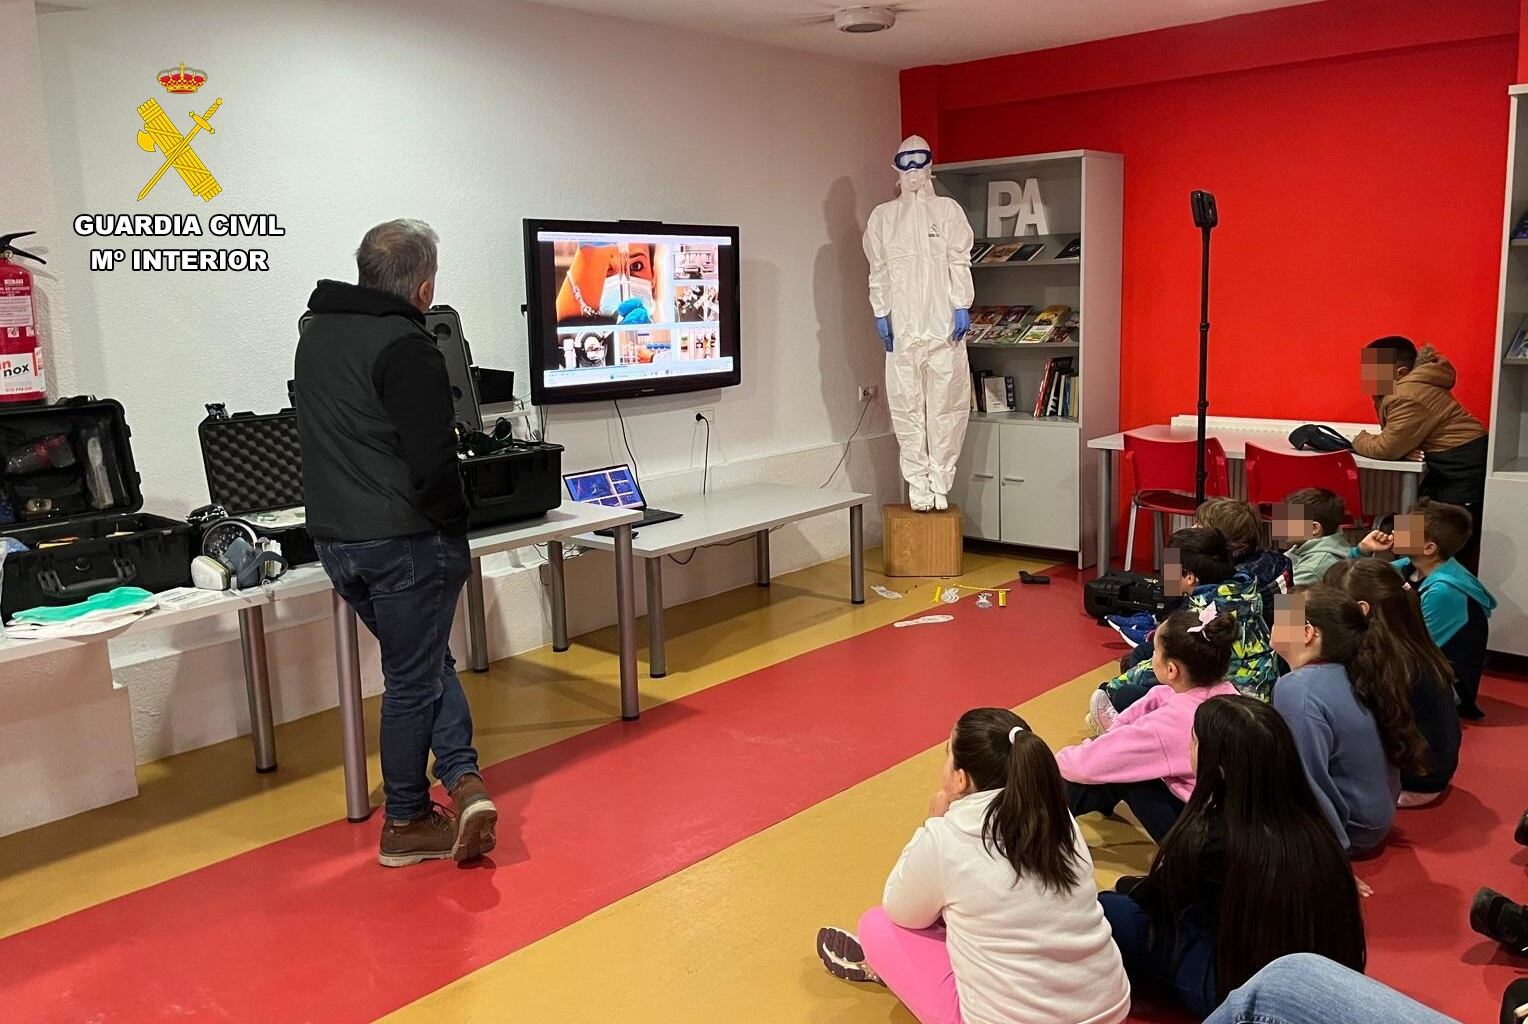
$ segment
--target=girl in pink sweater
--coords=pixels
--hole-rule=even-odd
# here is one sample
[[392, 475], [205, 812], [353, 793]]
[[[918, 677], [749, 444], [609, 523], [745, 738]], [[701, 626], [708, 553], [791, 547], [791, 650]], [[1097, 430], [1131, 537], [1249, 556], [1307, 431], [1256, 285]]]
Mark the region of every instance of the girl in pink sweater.
[[1189, 754], [1195, 713], [1209, 697], [1237, 692], [1225, 678], [1238, 632], [1234, 613], [1220, 611], [1212, 604], [1201, 610], [1184, 608], [1171, 615], [1154, 633], [1153, 671], [1159, 684], [1116, 718], [1109, 729], [1097, 738], [1060, 750], [1056, 760], [1067, 785], [1070, 810], [1076, 816], [1092, 812], [1109, 814], [1123, 801], [1154, 840], [1160, 843], [1177, 819], [1194, 788], [1195, 778]]

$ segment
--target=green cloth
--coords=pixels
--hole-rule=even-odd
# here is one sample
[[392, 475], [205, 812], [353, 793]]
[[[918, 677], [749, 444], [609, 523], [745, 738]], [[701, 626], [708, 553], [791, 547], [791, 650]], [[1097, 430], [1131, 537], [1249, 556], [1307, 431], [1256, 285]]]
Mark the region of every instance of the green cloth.
[[153, 600], [153, 594], [140, 588], [122, 587], [95, 595], [83, 601], [66, 606], [34, 608], [20, 612], [13, 616], [12, 621], [43, 624], [72, 622], [93, 614], [98, 617], [107, 613], [134, 610], [135, 606]]

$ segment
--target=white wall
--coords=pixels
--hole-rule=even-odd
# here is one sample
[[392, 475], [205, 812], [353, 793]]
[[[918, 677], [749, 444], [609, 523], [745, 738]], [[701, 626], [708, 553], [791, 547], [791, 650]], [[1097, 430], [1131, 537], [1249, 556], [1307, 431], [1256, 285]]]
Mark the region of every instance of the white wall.
[[[57, 215], [51, 226], [51, 266], [69, 292], [70, 359], [61, 361], [55, 394], [92, 393], [125, 403], [149, 509], [179, 515], [207, 499], [195, 434], [206, 401], [268, 412], [284, 404], [298, 317], [316, 278], [353, 279], [352, 249], [367, 226], [398, 215], [428, 219], [443, 238], [438, 299], [459, 309], [479, 363], [526, 372], [520, 221], [525, 215], [735, 223], [741, 228], [744, 383], [737, 389], [624, 404], [632, 444], [653, 499], [698, 485], [701, 445], [694, 410], [716, 408], [712, 483], [759, 478], [820, 483], [834, 467], [857, 420], [856, 384], [880, 380], [883, 355], [869, 323], [859, 232], [870, 209], [894, 187], [887, 157], [899, 136], [895, 71], [520, 3], [202, 3], [126, 0], [92, 10], [45, 13], [37, 19]], [[117, 680], [131, 688], [140, 759], [213, 741], [247, 728], [232, 622], [225, 631], [174, 636], [175, 648], [119, 646]], [[277, 213], [287, 235], [264, 241], [113, 239], [113, 246], [269, 247], [269, 273], [90, 273], [86, 240], [68, 226], [81, 213]], [[218, 96], [225, 101], [195, 148], [225, 191], [204, 205], [170, 174], [141, 204], [133, 198], [161, 159], [136, 148], [137, 105], [153, 96], [182, 128]], [[317, 601], [272, 640], [278, 711], [285, 718], [333, 704], [326, 603]], [[496, 566], [489, 603], [496, 656], [548, 642], [538, 574]], [[567, 447], [565, 469], [625, 460], [610, 406], [552, 408], [548, 436]], [[895, 496], [899, 484], [882, 406], [868, 415], [840, 483]], [[752, 569], [745, 547], [704, 552], [689, 567], [668, 566], [670, 604], [743, 584]], [[835, 519], [776, 534], [776, 572], [843, 554], [847, 529]], [[611, 622], [608, 561], [591, 554], [570, 568], [575, 630]], [[166, 96], [154, 72], [181, 61], [210, 74], [196, 96]]]

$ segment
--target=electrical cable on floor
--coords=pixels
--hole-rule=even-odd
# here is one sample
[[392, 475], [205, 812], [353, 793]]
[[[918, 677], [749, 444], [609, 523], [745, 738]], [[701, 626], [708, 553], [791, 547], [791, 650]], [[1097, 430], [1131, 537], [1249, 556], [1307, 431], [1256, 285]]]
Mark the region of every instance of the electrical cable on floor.
[[851, 434], [845, 443], [843, 453], [839, 461], [825, 482], [818, 489], [824, 489], [830, 485], [833, 479], [845, 464], [850, 453], [852, 443], [859, 432], [872, 401], [867, 397], [862, 403], [861, 413]]

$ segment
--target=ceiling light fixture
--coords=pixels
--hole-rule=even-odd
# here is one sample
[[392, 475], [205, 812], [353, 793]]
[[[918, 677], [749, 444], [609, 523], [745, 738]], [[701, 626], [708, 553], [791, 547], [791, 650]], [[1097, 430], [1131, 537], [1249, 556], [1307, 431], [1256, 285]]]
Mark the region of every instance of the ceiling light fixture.
[[836, 13], [834, 19], [837, 29], [842, 32], [860, 34], [879, 32], [892, 28], [896, 20], [896, 12], [890, 8], [883, 6], [854, 6], [839, 9]]

